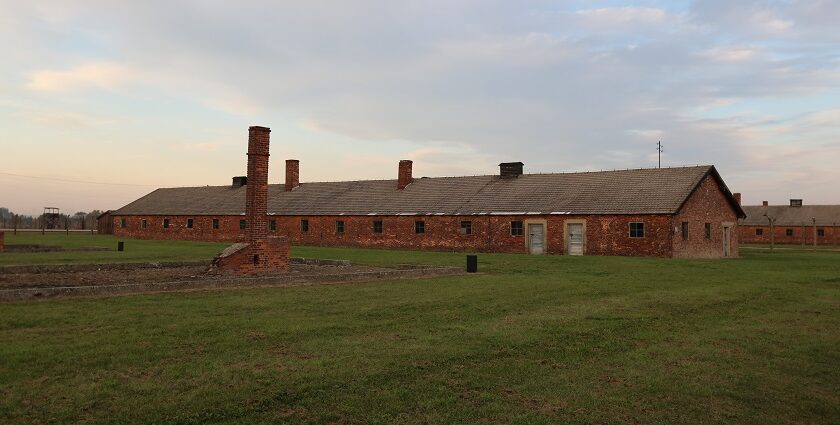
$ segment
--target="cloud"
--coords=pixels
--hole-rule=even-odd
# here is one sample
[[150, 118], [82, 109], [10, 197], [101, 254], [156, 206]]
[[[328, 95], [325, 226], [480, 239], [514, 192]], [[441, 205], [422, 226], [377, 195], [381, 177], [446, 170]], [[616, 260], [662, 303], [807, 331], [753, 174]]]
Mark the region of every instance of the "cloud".
[[[656, 164], [655, 141], [665, 143], [664, 164], [714, 163], [748, 193], [751, 173], [773, 169], [783, 174], [784, 160], [755, 155], [754, 146], [795, 144], [813, 173], [825, 169], [840, 132], [832, 113], [810, 115], [839, 103], [835, 87], [840, 86], [835, 3], [822, 1], [760, 1], [696, 0], [682, 7], [680, 2], [587, 2], [565, 3], [489, 1], [360, 2], [246, 2], [235, 7], [225, 2], [167, 4], [165, 14], [153, 2], [99, 2], [95, 6], [27, 5], [13, 8], [16, 35], [27, 48], [14, 48], [0, 27], [9, 63], [21, 63], [19, 69], [0, 69], [3, 82], [28, 81], [27, 90], [2, 95], [19, 104], [59, 98], [79, 115], [104, 111], [126, 121], [123, 131], [142, 140], [162, 131], [163, 122], [184, 132], [181, 149], [210, 149], [186, 129], [201, 128], [211, 134], [256, 123], [294, 127], [297, 146], [319, 145], [322, 140], [341, 140], [325, 161], [346, 158], [390, 178], [397, 159], [409, 154], [424, 174], [485, 174], [500, 161], [523, 160], [530, 170], [548, 171], [638, 167]], [[313, 178], [332, 180], [351, 178], [349, 165], [338, 165]], [[101, 89], [118, 91], [131, 100], [130, 107], [99, 98]], [[95, 125], [78, 132], [96, 142]], [[791, 152], [773, 148], [766, 151], [781, 158]], [[802, 116], [820, 124], [811, 128]]]
[[574, 13], [584, 18], [591, 23], [596, 23], [600, 25], [611, 25], [631, 23], [643, 24], [658, 23], [664, 21], [668, 16], [667, 12], [658, 8], [625, 6], [627, 7], [617, 7], [581, 10]]
[[40, 70], [33, 73], [26, 86], [31, 90], [45, 92], [54, 92], [69, 91], [93, 88], [111, 89], [131, 79], [133, 73], [127, 66], [111, 62], [96, 62], [82, 64], [69, 69], [57, 70]]

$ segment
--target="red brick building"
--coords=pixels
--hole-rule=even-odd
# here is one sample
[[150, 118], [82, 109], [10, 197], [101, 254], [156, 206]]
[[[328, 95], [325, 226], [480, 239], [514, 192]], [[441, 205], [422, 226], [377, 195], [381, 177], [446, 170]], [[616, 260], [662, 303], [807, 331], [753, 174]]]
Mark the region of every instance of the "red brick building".
[[803, 205], [802, 199], [791, 199], [789, 205], [769, 205], [766, 201], [760, 206], [743, 206], [746, 216], [739, 224], [739, 238], [744, 243], [753, 243], [770, 244], [772, 234], [773, 243], [784, 244], [796, 244], [813, 245], [816, 240], [816, 245], [840, 245], [840, 205]]
[[[523, 174], [523, 163], [502, 163], [496, 175], [459, 177], [413, 178], [411, 161], [400, 161], [397, 179], [387, 180], [299, 183], [299, 161], [288, 160], [285, 184], [268, 184], [268, 234], [288, 237], [292, 244], [516, 253], [713, 258], [738, 256], [737, 220], [745, 214], [713, 166], [703, 166], [573, 173]], [[249, 181], [243, 177], [234, 177], [232, 185], [159, 189], [111, 213], [115, 235], [138, 238], [234, 241], [246, 239], [249, 223], [244, 214], [245, 195]]]

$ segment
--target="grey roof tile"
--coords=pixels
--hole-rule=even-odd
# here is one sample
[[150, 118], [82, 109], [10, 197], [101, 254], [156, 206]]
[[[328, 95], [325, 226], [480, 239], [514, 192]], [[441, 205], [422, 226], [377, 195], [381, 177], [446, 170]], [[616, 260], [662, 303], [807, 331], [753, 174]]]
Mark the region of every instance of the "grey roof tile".
[[[403, 190], [396, 190], [396, 180], [379, 180], [303, 183], [292, 192], [285, 192], [283, 185], [269, 185], [268, 208], [270, 215], [364, 215], [373, 214], [390, 215], [403, 213], [464, 215], [509, 212], [529, 213], [614, 214], [638, 214], [675, 213], [704, 176], [715, 169], [711, 166], [685, 167], [572, 173], [524, 174], [516, 178], [501, 178], [496, 175], [453, 177], [418, 178]], [[167, 188], [158, 189], [116, 211], [116, 215], [231, 215], [244, 214], [246, 187], [207, 186], [201, 187]]]
[[744, 206], [743, 208], [747, 216], [742, 222], [742, 224], [749, 225], [759, 225], [764, 226], [769, 224], [767, 216], [774, 218], [776, 225], [787, 226], [792, 226], [813, 225], [813, 218], [818, 226], [831, 226], [840, 224], [840, 205], [804, 205], [800, 207], [791, 207], [787, 205], [779, 206]]

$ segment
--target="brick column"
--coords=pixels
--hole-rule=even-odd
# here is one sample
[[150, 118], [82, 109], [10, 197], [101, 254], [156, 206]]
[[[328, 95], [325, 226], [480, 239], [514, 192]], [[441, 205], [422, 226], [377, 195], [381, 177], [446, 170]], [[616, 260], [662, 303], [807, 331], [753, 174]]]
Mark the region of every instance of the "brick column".
[[267, 208], [268, 174], [269, 145], [270, 129], [265, 127], [253, 126], [249, 128], [247, 177], [246, 196], [246, 214], [248, 229], [248, 243], [253, 243], [264, 240], [267, 235]]
[[413, 162], [410, 160], [400, 160], [398, 168], [398, 185], [397, 189], [401, 190], [413, 182], [412, 173], [412, 166]]
[[4, 250], [4, 232], [0, 231], [0, 252], [1, 254]]
[[299, 186], [299, 160], [291, 159], [286, 160], [285, 191], [291, 191]]

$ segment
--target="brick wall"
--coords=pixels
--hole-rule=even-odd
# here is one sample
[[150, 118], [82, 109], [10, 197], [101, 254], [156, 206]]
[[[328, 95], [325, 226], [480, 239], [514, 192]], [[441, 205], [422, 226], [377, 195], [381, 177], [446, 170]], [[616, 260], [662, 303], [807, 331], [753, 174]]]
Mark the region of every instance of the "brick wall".
[[[812, 225], [802, 226], [793, 226], [775, 225], [774, 230], [775, 234], [774, 243], [781, 244], [798, 244], [813, 245], [814, 237], [814, 230]], [[770, 244], [770, 225], [762, 226], [741, 225], [739, 228], [739, 236], [742, 243], [757, 244]], [[817, 236], [817, 245], [840, 245], [840, 226], [817, 226], [817, 229], [823, 229], [825, 236]], [[761, 229], [762, 235], [756, 235], [756, 229]], [[787, 230], [791, 230], [793, 234], [788, 237]]]
[[[673, 257], [702, 258], [718, 258], [723, 257], [723, 226], [725, 222], [732, 226], [730, 231], [731, 239], [730, 252], [732, 257], [738, 257], [738, 248], [737, 213], [728, 200], [717, 181], [711, 176], [707, 176], [699, 185], [680, 210], [673, 218], [672, 230], [673, 252]], [[682, 235], [682, 222], [688, 222], [688, 239], [684, 239]], [[708, 239], [705, 234], [705, 223], [709, 223], [712, 227]]]
[[[527, 223], [544, 223], [546, 228], [545, 250], [550, 254], [561, 254], [565, 252], [565, 225], [568, 221], [583, 220], [586, 224], [585, 255], [617, 255], [671, 257], [672, 216], [668, 215], [602, 215], [594, 216], [548, 215], [498, 216], [474, 216], [267, 216], [268, 236], [287, 236], [290, 242], [297, 245], [346, 246], [380, 248], [519, 253], [528, 253]], [[176, 239], [218, 241], [246, 241], [248, 232], [239, 229], [239, 220], [246, 220], [244, 216], [114, 216], [115, 235], [143, 239]], [[632, 222], [645, 223], [645, 236], [641, 238], [630, 238], [628, 224]], [[525, 226], [523, 235], [511, 235], [511, 221], [522, 221]], [[459, 232], [461, 221], [471, 222], [472, 234], [466, 235]], [[373, 221], [383, 221], [383, 231], [380, 235], [373, 232]], [[415, 233], [415, 221], [423, 221], [425, 233]], [[344, 233], [337, 232], [336, 221], [344, 221]], [[301, 229], [301, 220], [308, 220], [308, 232]], [[213, 218], [219, 219], [219, 229], [212, 229]], [[164, 217], [169, 219], [169, 229], [164, 229], [162, 225]], [[194, 228], [187, 228], [186, 223], [191, 217]], [[126, 218], [126, 228], [120, 227], [122, 218]], [[140, 225], [145, 218], [147, 225], [145, 229]], [[275, 221], [275, 230], [271, 230], [271, 221]]]

